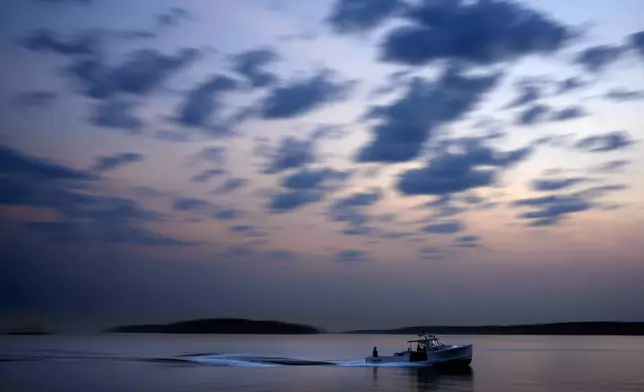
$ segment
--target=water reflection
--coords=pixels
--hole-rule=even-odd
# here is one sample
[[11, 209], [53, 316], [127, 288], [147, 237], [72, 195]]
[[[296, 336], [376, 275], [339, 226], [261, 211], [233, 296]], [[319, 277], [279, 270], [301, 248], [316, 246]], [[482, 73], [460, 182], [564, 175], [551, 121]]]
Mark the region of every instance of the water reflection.
[[381, 368], [375, 367], [371, 369], [372, 371], [372, 386], [374, 390], [406, 390], [411, 392], [426, 391], [449, 391], [474, 392], [474, 373], [472, 368], [468, 368], [456, 370], [439, 370], [431, 368]]

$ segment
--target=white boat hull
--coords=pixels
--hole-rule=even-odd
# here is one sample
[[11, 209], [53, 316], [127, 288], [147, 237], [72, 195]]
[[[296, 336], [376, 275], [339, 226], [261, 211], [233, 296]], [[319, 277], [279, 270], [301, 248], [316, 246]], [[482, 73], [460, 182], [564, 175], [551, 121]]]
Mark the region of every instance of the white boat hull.
[[458, 367], [465, 367], [470, 365], [472, 359], [473, 345], [453, 345], [439, 350], [431, 351], [425, 355], [415, 352], [407, 351], [391, 356], [366, 357], [365, 360], [367, 363], [378, 364], [408, 364], [416, 366]]

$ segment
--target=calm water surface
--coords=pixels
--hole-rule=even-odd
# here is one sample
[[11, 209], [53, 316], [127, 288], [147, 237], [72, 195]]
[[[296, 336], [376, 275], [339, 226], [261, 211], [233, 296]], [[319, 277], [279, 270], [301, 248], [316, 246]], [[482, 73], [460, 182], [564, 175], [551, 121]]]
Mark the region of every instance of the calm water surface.
[[[457, 373], [441, 373], [430, 368], [370, 367], [365, 365], [363, 358], [369, 355], [373, 346], [378, 346], [382, 356], [406, 347], [404, 341], [412, 336], [379, 335], [260, 336], [222, 335], [204, 336], [182, 335], [144, 335], [55, 336], [0, 336], [0, 392], [63, 391], [115, 392], [120, 391], [198, 391], [457, 391], [644, 391], [644, 337], [568, 336], [438, 336], [446, 343], [474, 343], [474, 357], [470, 370]], [[278, 366], [263, 362], [266, 357], [281, 357], [303, 361], [293, 363], [307, 366], [285, 365]], [[330, 365], [311, 365], [306, 361], [331, 361]]]

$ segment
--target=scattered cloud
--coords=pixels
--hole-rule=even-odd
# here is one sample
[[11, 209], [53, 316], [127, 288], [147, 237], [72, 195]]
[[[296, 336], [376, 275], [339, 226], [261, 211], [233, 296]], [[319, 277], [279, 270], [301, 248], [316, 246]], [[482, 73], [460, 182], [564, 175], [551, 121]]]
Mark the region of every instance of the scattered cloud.
[[619, 102], [636, 101], [644, 99], [644, 91], [638, 90], [634, 90], [623, 88], [614, 88], [605, 93], [605, 98], [611, 101]]
[[232, 57], [233, 66], [233, 70], [245, 77], [253, 88], [261, 88], [269, 86], [277, 82], [279, 78], [274, 74], [265, 70], [266, 66], [277, 61], [281, 58], [273, 49], [267, 48], [260, 48], [240, 53]]
[[345, 99], [354, 86], [353, 82], [337, 80], [330, 71], [322, 70], [310, 76], [292, 80], [273, 88], [268, 94], [260, 103], [260, 116], [265, 119], [283, 119], [296, 117], [310, 112], [320, 107], [324, 104]]
[[607, 67], [620, 59], [627, 49], [621, 46], [599, 45], [585, 49], [579, 53], [575, 61], [591, 72], [598, 72], [602, 71]]
[[515, 2], [496, 0], [480, 1], [450, 0], [423, 1], [409, 6], [405, 13], [405, 17], [409, 23], [391, 30], [387, 34], [381, 45], [382, 52], [381, 58], [386, 61], [415, 66], [425, 65], [438, 60], [455, 60], [474, 64], [487, 65], [516, 59], [531, 54], [548, 54], [556, 51], [565, 46], [576, 33], [570, 28], [543, 13]]
[[644, 31], [640, 31], [640, 32], [633, 33], [629, 38], [629, 42], [632, 48], [636, 50], [638, 54], [644, 58]]
[[136, 102], [119, 99], [107, 99], [95, 104], [93, 113], [90, 118], [90, 122], [95, 125], [101, 127], [123, 129], [137, 134], [144, 126], [143, 121], [136, 117], [133, 112], [136, 106]]
[[552, 191], [565, 189], [582, 183], [588, 181], [588, 178], [579, 177], [572, 177], [568, 178], [562, 178], [554, 179], [550, 178], [534, 180], [531, 185], [533, 190], [540, 191]]
[[374, 28], [381, 24], [385, 20], [403, 8], [403, 2], [400, 0], [336, 0], [326, 21], [332, 27], [335, 32], [344, 34], [349, 33], [363, 32]]
[[468, 76], [455, 67], [448, 66], [436, 80], [430, 82], [420, 78], [415, 78], [410, 81], [403, 96], [388, 105], [372, 107], [368, 117], [382, 120], [370, 130], [374, 137], [369, 144], [361, 149], [356, 157], [358, 162], [374, 162], [393, 163], [413, 160], [420, 152], [424, 142], [433, 137], [436, 128], [459, 119], [469, 112], [498, 81], [500, 74], [488, 74], [480, 76]]
[[374, 189], [366, 192], [358, 192], [336, 200], [331, 204], [328, 211], [328, 215], [332, 221], [346, 222], [348, 226], [344, 233], [351, 235], [364, 235], [372, 233], [373, 229], [367, 226], [370, 219], [368, 215], [365, 213], [365, 209], [377, 203], [382, 197], [382, 191], [379, 189]]
[[20, 93], [15, 96], [14, 101], [15, 105], [22, 108], [45, 107], [51, 105], [55, 101], [58, 96], [58, 93], [52, 91], [46, 90], [34, 90], [30, 91], [27, 91]]
[[557, 93], [562, 94], [578, 90], [588, 85], [589, 83], [583, 80], [578, 77], [570, 77], [557, 82]]
[[528, 147], [502, 152], [485, 145], [479, 140], [465, 140], [460, 143], [464, 151], [453, 153], [446, 150], [429, 159], [425, 167], [407, 170], [398, 177], [397, 189], [404, 195], [441, 195], [461, 192], [477, 188], [490, 186], [494, 183], [499, 172], [512, 166], [526, 159], [532, 153], [532, 148]]
[[426, 226], [422, 230], [425, 232], [432, 234], [454, 234], [460, 232], [464, 230], [464, 224], [459, 221], [446, 221], [444, 222], [433, 223]]
[[226, 163], [226, 147], [205, 147], [198, 153], [194, 157], [196, 160], [203, 161], [221, 166]]
[[117, 154], [97, 157], [94, 165], [92, 170], [100, 172], [111, 170], [126, 165], [142, 161], [144, 158], [140, 153], [127, 152]]
[[468, 235], [464, 235], [466, 236], [461, 236], [457, 238], [454, 245], [457, 247], [466, 248], [470, 248], [479, 247], [481, 244], [481, 240], [480, 236]]
[[221, 176], [227, 173], [224, 169], [221, 169], [218, 168], [214, 169], [210, 169], [199, 172], [198, 174], [193, 177], [192, 176], [192, 181], [197, 182], [207, 182], [213, 178]]
[[621, 171], [632, 162], [628, 160], [611, 160], [600, 165], [592, 170], [604, 173], [613, 173]]
[[546, 116], [552, 109], [548, 106], [543, 104], [537, 104], [530, 107], [519, 113], [516, 122], [517, 124], [526, 125], [533, 125], [545, 120]]
[[88, 55], [95, 55], [99, 53], [100, 49], [100, 40], [101, 36], [95, 31], [86, 31], [80, 32], [72, 37], [61, 37], [56, 33], [47, 29], [39, 29], [33, 31], [21, 41], [22, 46], [31, 51], [43, 53], [52, 53], [65, 56]]
[[576, 106], [571, 106], [561, 109], [553, 111], [551, 116], [550, 121], [559, 122], [571, 120], [584, 117], [588, 115], [588, 114], [582, 107], [574, 105]]
[[234, 177], [233, 178], [229, 178], [225, 180], [221, 186], [214, 192], [218, 193], [230, 193], [240, 189], [247, 185], [248, 181], [247, 179]]
[[210, 78], [206, 81], [187, 93], [185, 100], [180, 106], [175, 120], [178, 124], [189, 127], [207, 128], [211, 133], [226, 134], [231, 132], [229, 125], [226, 121], [219, 118], [213, 121], [213, 116], [219, 117], [221, 109], [221, 101], [223, 96], [227, 93], [234, 90], [238, 87], [238, 83], [234, 80], [226, 76], [216, 75]]
[[361, 262], [370, 260], [370, 255], [364, 251], [352, 249], [348, 249], [338, 252], [336, 257], [337, 261], [344, 262]]
[[290, 169], [299, 168], [316, 161], [315, 143], [313, 139], [297, 139], [289, 136], [283, 137], [274, 151], [268, 153], [269, 159], [263, 171], [268, 174], [275, 174]]
[[273, 193], [269, 195], [270, 200], [268, 206], [269, 212], [278, 213], [289, 212], [309, 204], [323, 200], [327, 195], [342, 186], [349, 176], [346, 172], [337, 171], [327, 168], [320, 169], [303, 169], [284, 178], [281, 183], [283, 191], [278, 193]]
[[624, 149], [635, 143], [628, 132], [624, 131], [616, 131], [602, 134], [599, 134], [581, 139], [576, 144], [576, 148], [589, 152], [606, 152]]
[[186, 9], [178, 7], [172, 7], [166, 12], [162, 13], [157, 16], [157, 23], [162, 26], [173, 26], [177, 25], [180, 21], [189, 19], [190, 13]]
[[540, 99], [542, 95], [542, 90], [541, 86], [534, 84], [524, 83], [518, 85], [518, 94], [516, 98], [506, 106], [509, 108], [517, 107], [532, 103]]

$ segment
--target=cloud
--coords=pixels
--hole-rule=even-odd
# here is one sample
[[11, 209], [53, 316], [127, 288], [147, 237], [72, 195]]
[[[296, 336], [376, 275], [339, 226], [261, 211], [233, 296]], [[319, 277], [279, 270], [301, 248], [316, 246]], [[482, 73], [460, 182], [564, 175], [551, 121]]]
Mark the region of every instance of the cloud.
[[139, 132], [144, 125], [144, 123], [132, 113], [136, 105], [134, 102], [120, 99], [107, 99], [95, 104], [93, 113], [90, 118], [90, 123], [100, 127], [124, 129], [135, 133]]
[[598, 45], [586, 49], [579, 53], [575, 61], [591, 72], [599, 72], [604, 70], [608, 66], [620, 59], [621, 55], [625, 53], [625, 48], [620, 46]]
[[419, 252], [420, 256], [425, 259], [429, 260], [433, 260], [440, 259], [445, 257], [445, 255], [440, 249], [440, 248], [433, 246], [428, 246], [420, 249]]
[[186, 246], [194, 243], [161, 235], [137, 226], [139, 223], [163, 220], [163, 215], [144, 208], [133, 199], [103, 195], [92, 192], [93, 177], [85, 172], [70, 168], [35, 157], [29, 156], [7, 147], [1, 147], [0, 152], [0, 188], [4, 190], [0, 195], [0, 204], [9, 205], [38, 207], [56, 212], [59, 220], [42, 222], [30, 222], [26, 224], [28, 228], [55, 241], [76, 242], [101, 240], [106, 242], [125, 243], [150, 246]]
[[638, 90], [634, 90], [622, 88], [615, 88], [610, 90], [605, 94], [605, 98], [612, 101], [619, 102], [636, 101], [644, 99], [644, 91]]
[[68, 5], [66, 4], [73, 5], [89, 5], [93, 3], [93, 0], [35, 0], [36, 2], [44, 4], [51, 4], [64, 5], [62, 4]]
[[331, 71], [322, 70], [308, 77], [292, 80], [284, 84], [274, 87], [260, 103], [260, 116], [265, 119], [283, 119], [295, 117], [305, 114], [314, 110], [326, 103], [342, 100], [346, 98], [353, 87], [354, 83], [345, 81], [335, 80]]
[[223, 209], [214, 213], [213, 217], [216, 219], [221, 220], [235, 220], [241, 217], [242, 215], [240, 211], [233, 209]]
[[479, 76], [466, 76], [457, 67], [448, 66], [435, 81], [429, 82], [420, 78], [415, 78], [410, 81], [403, 96], [388, 105], [372, 107], [369, 117], [382, 120], [370, 130], [374, 137], [369, 144], [361, 149], [355, 159], [360, 162], [379, 162], [392, 163], [409, 161], [415, 158], [420, 152], [424, 142], [432, 138], [435, 128], [459, 119], [469, 112], [498, 81], [501, 74], [490, 74]]
[[336, 256], [336, 260], [342, 262], [361, 262], [370, 260], [370, 255], [364, 251], [352, 249], [346, 249], [338, 252]]
[[174, 210], [183, 211], [201, 211], [209, 209], [214, 207], [211, 203], [205, 200], [192, 197], [181, 197], [173, 200], [172, 206]]
[[206, 147], [199, 152], [195, 155], [195, 159], [215, 164], [221, 166], [226, 163], [226, 147]]
[[226, 171], [223, 169], [209, 169], [203, 171], [192, 177], [192, 181], [197, 182], [208, 182], [210, 179], [226, 174]]
[[454, 234], [460, 232], [464, 230], [464, 226], [462, 222], [458, 221], [444, 221], [446, 222], [433, 223], [428, 225], [422, 229], [425, 232], [432, 234]]
[[21, 41], [22, 46], [31, 51], [43, 53], [52, 53], [65, 56], [88, 55], [97, 55], [100, 49], [100, 40], [101, 36], [95, 31], [88, 32], [86, 31], [79, 33], [75, 36], [68, 39], [64, 39], [54, 32], [47, 29], [39, 29], [31, 32], [26, 38]]
[[542, 95], [542, 91], [541, 86], [533, 84], [524, 83], [518, 86], [518, 95], [512, 102], [507, 105], [508, 108], [519, 107], [531, 103], [540, 99]]
[[0, 173], [4, 176], [17, 176], [37, 180], [90, 180], [94, 178], [90, 173], [61, 165], [57, 163], [28, 155], [8, 146], [0, 145]]
[[526, 125], [533, 125], [540, 122], [545, 119], [547, 114], [549, 113], [551, 109], [549, 106], [542, 104], [537, 104], [530, 107], [519, 113], [516, 122], [517, 124]]
[[577, 90], [589, 84], [585, 81], [577, 77], [569, 77], [558, 82], [557, 87], [557, 93], [562, 94]]
[[101, 156], [97, 158], [92, 170], [97, 171], [105, 171], [114, 169], [121, 166], [141, 161], [145, 158], [139, 153], [126, 152], [105, 156]]
[[385, 61], [415, 66], [420, 66], [439, 60], [448, 59], [483, 65], [487, 65], [510, 60], [532, 54], [548, 54], [556, 51], [566, 45], [575, 34], [570, 28], [542, 13], [513, 1], [496, 0], [476, 1], [454, 0], [437, 0], [421, 2], [409, 7], [405, 14], [406, 19], [411, 23], [392, 29], [381, 44], [382, 52], [381, 58]]
[[367, 31], [376, 27], [389, 17], [393, 15], [404, 7], [401, 0], [336, 0], [326, 21], [333, 29], [337, 33], [351, 33]]
[[230, 193], [240, 189], [247, 185], [248, 180], [243, 178], [238, 178], [230, 178], [226, 179], [222, 185], [214, 192], [218, 193]]
[[577, 177], [572, 177], [570, 178], [548, 179], [537, 179], [532, 182], [532, 189], [539, 191], [552, 191], [565, 189], [587, 181], [587, 178]]
[[644, 31], [640, 31], [640, 32], [633, 33], [633, 34], [629, 36], [629, 42], [632, 48], [636, 50], [638, 54], [644, 58]]
[[328, 211], [328, 215], [332, 221], [346, 222], [349, 225], [343, 234], [356, 235], [362, 235], [371, 234], [373, 229], [366, 226], [370, 219], [364, 210], [378, 202], [382, 197], [382, 191], [379, 189], [375, 189], [365, 192], [358, 192], [332, 202]]
[[171, 7], [168, 11], [158, 15], [157, 18], [157, 23], [162, 26], [174, 26], [182, 20], [190, 18], [190, 13], [186, 9], [178, 7]]
[[477, 247], [481, 245], [481, 238], [478, 236], [471, 235], [467, 235], [465, 236], [461, 236], [456, 239], [455, 244], [456, 247], [466, 248], [470, 248]]
[[596, 171], [606, 173], [613, 173], [618, 172], [622, 170], [631, 163], [631, 161], [625, 160], [611, 160], [600, 165], [593, 170]]
[[257, 88], [267, 87], [279, 81], [276, 75], [265, 70], [266, 66], [280, 59], [280, 57], [273, 49], [267, 48], [260, 48], [240, 53], [232, 57], [233, 66], [233, 70], [242, 75], [249, 81], [252, 87]]
[[559, 122], [571, 120], [584, 117], [588, 115], [586, 111], [582, 107], [578, 106], [571, 106], [558, 110], [554, 110], [550, 118], [550, 121]]
[[166, 55], [154, 49], [140, 49], [130, 53], [122, 64], [113, 67], [102, 61], [100, 56], [81, 57], [77, 59], [67, 68], [67, 72], [80, 88], [83, 95], [98, 99], [104, 99], [119, 93], [123, 93], [140, 96], [148, 94], [158, 88], [173, 74], [195, 61], [199, 55], [199, 51], [191, 48], [185, 48], [177, 51], [174, 55]]
[[217, 116], [221, 110], [221, 99], [226, 93], [234, 90], [238, 87], [238, 83], [234, 80], [226, 76], [219, 75], [215, 75], [202, 84], [198, 86], [188, 93], [185, 100], [179, 108], [177, 116], [175, 120], [180, 125], [191, 127], [198, 127], [207, 128], [216, 133], [229, 133], [230, 130], [225, 121], [218, 119], [213, 123], [213, 115]]
[[606, 152], [624, 149], [635, 143], [631, 138], [629, 133], [625, 131], [617, 131], [599, 134], [581, 139], [575, 144], [576, 148], [589, 152]]
[[56, 92], [45, 90], [34, 90], [30, 91], [27, 91], [17, 94], [14, 100], [15, 105], [21, 108], [44, 107], [51, 105], [55, 101], [58, 96]]
[[263, 171], [268, 174], [275, 174], [290, 169], [302, 167], [310, 163], [315, 162], [316, 158], [315, 145], [314, 140], [308, 139], [299, 140], [289, 136], [287, 136], [281, 139], [278, 147], [270, 154], [270, 158]]
[[554, 194], [546, 196], [522, 199], [515, 201], [514, 205], [518, 207], [530, 207], [534, 209], [533, 211], [524, 212], [519, 215], [520, 218], [529, 221], [528, 226], [552, 226], [559, 223], [573, 214], [601, 207], [595, 200], [602, 197], [608, 193], [626, 189], [627, 187], [623, 185], [604, 185], [589, 188], [572, 194]]
[[482, 144], [480, 140], [466, 140], [461, 142], [463, 151], [455, 153], [444, 151], [429, 159], [425, 167], [407, 170], [399, 176], [397, 184], [398, 190], [405, 195], [441, 195], [465, 191], [476, 188], [489, 186], [493, 184], [498, 173], [526, 159], [532, 153], [532, 148], [528, 147], [502, 152]]
[[346, 136], [349, 133], [337, 125], [333, 125], [325, 124], [317, 127], [313, 130], [310, 136], [310, 140], [322, 140], [320, 139], [335, 140], [340, 139]]
[[281, 213], [295, 210], [309, 204], [323, 200], [327, 195], [342, 186], [349, 176], [346, 172], [337, 171], [327, 168], [319, 169], [303, 169], [286, 177], [282, 180], [281, 185], [284, 191], [279, 193], [269, 195], [268, 210], [274, 213]]

